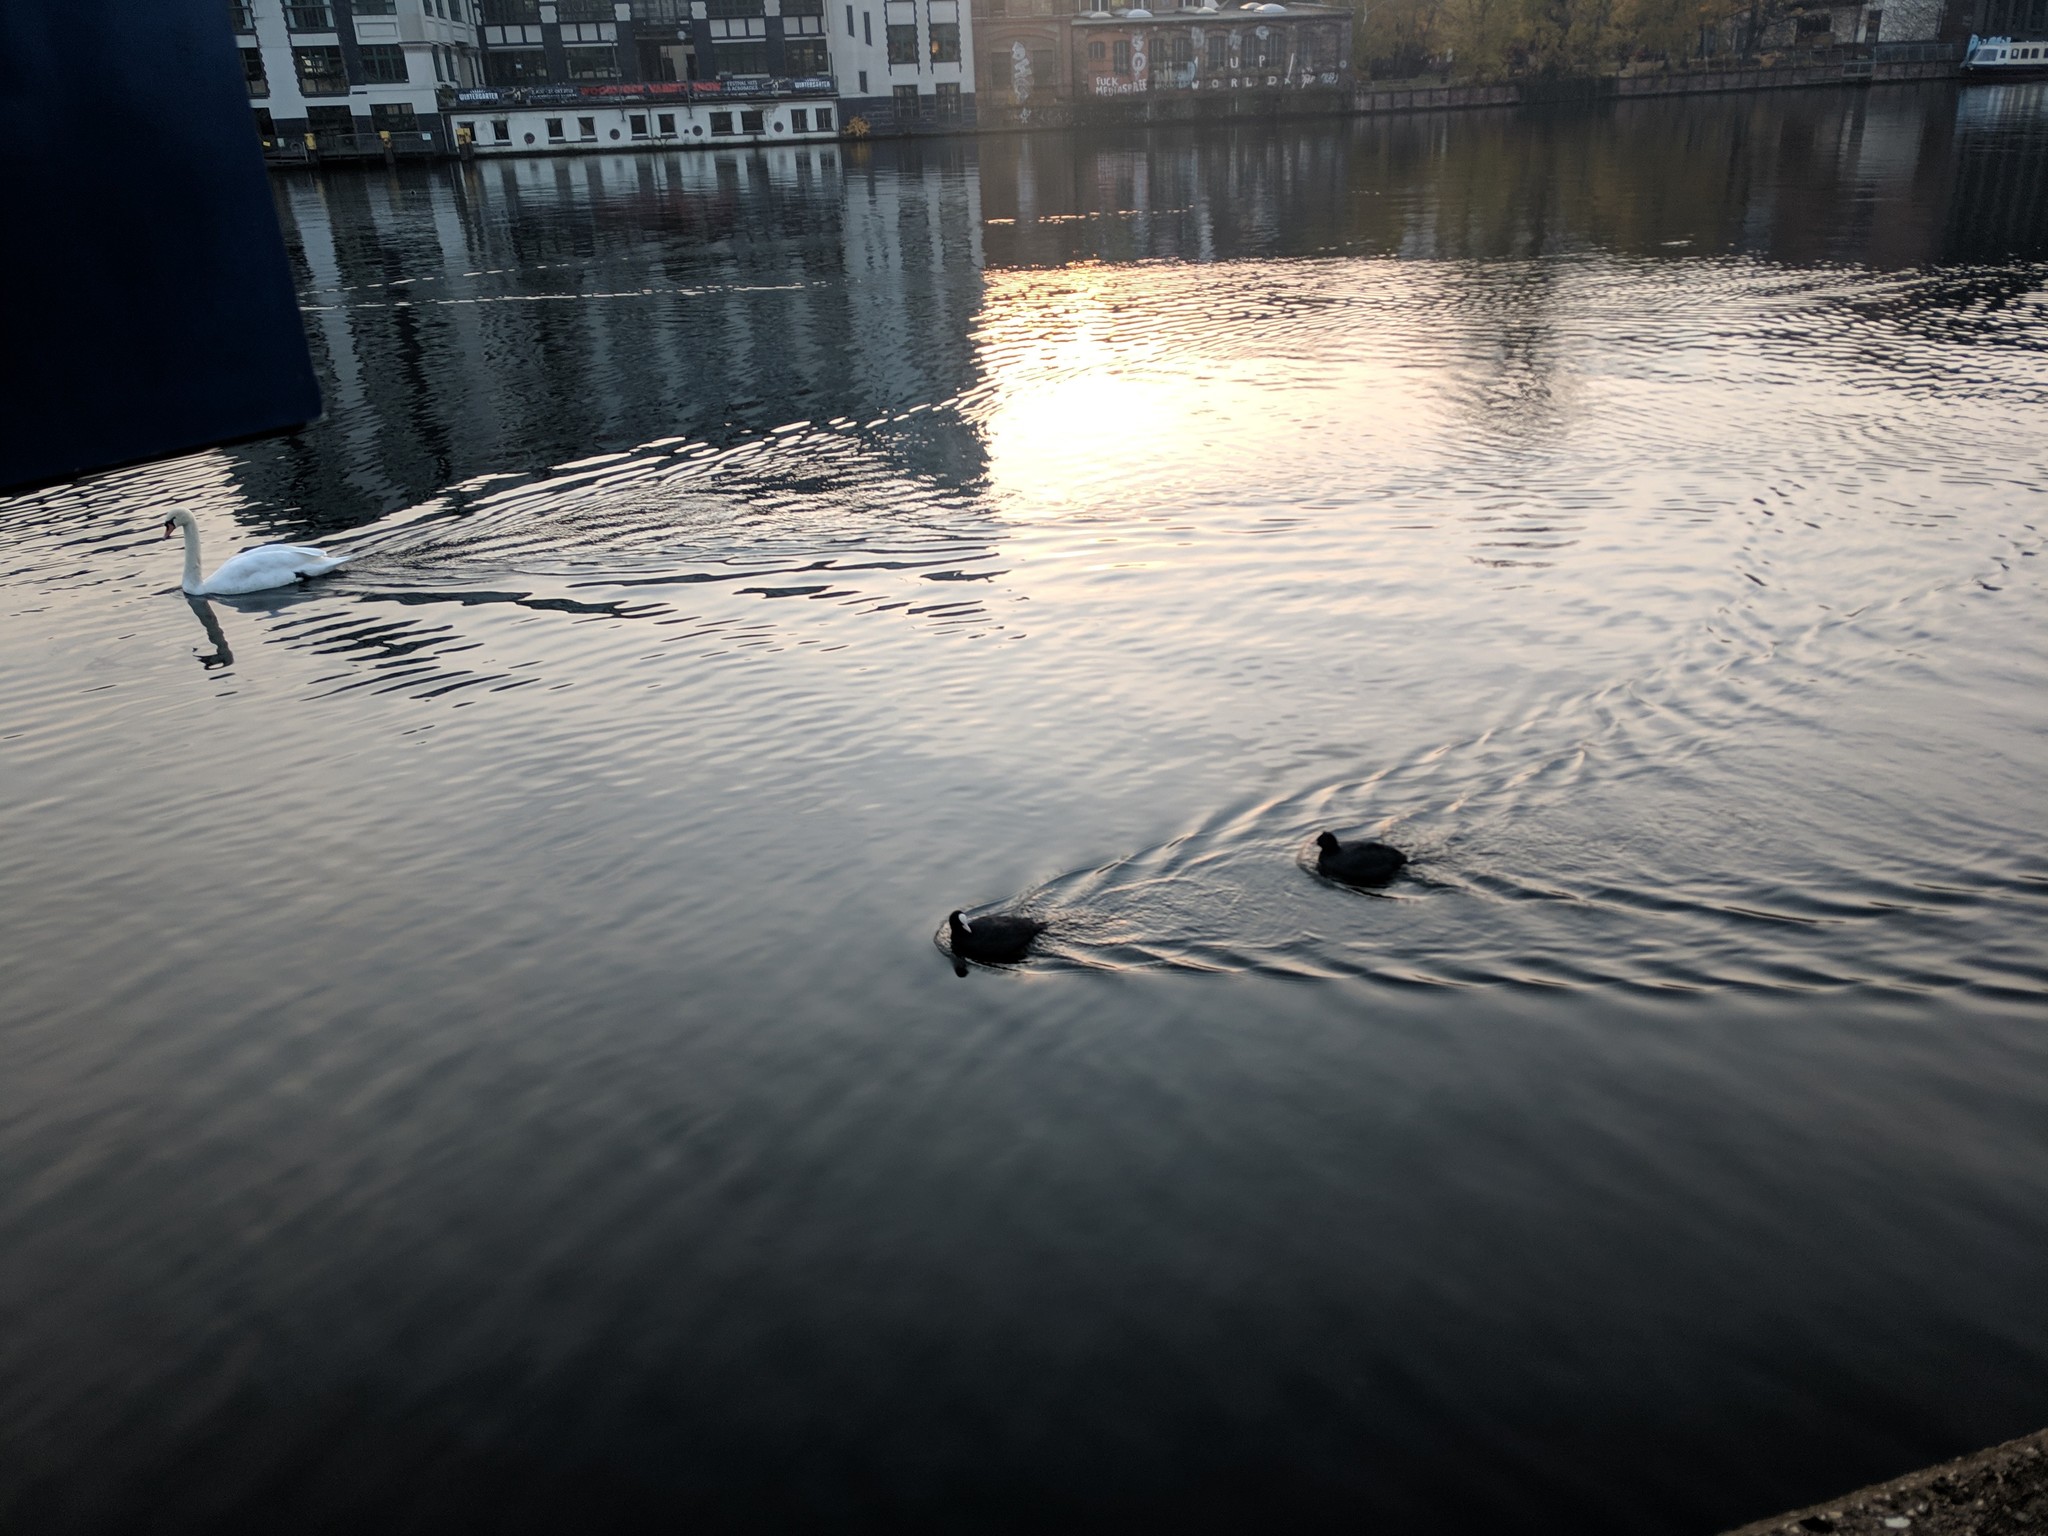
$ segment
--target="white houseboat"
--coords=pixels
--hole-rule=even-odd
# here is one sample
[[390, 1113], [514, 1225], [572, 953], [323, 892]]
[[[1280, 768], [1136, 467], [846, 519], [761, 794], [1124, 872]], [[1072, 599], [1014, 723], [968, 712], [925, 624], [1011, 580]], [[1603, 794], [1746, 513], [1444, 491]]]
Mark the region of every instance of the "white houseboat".
[[2007, 37], [1980, 38], [1972, 35], [1967, 46], [1962, 67], [1965, 74], [1973, 78], [2026, 78], [2048, 74], [2048, 38], [2018, 39]]

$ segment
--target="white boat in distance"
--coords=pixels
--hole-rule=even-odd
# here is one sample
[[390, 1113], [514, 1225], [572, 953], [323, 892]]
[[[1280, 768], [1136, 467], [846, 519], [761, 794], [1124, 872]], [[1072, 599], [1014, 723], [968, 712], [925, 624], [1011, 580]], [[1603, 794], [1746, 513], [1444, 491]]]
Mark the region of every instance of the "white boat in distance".
[[2008, 37], [1980, 38], [1972, 35], [1967, 46], [1962, 66], [1964, 74], [1974, 78], [2020, 78], [2048, 74], [2048, 39], [2016, 39]]

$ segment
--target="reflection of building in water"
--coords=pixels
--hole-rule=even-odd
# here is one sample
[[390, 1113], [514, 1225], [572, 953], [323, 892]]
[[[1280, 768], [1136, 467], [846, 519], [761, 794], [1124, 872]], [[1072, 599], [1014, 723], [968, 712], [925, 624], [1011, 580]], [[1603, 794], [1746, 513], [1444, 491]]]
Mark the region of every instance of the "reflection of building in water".
[[[340, 523], [357, 523], [481, 474], [538, 472], [575, 458], [665, 437], [748, 439], [795, 419], [884, 416], [958, 396], [973, 380], [968, 336], [980, 301], [979, 194], [967, 146], [900, 155], [876, 148], [849, 169], [836, 146], [716, 154], [493, 161], [394, 181], [380, 176], [295, 180], [279, 185], [280, 214], [299, 277], [328, 410], [310, 434], [238, 453], [245, 480], [259, 501], [307, 507]], [[926, 411], [905, 451], [973, 471], [978, 448], [950, 411]]]

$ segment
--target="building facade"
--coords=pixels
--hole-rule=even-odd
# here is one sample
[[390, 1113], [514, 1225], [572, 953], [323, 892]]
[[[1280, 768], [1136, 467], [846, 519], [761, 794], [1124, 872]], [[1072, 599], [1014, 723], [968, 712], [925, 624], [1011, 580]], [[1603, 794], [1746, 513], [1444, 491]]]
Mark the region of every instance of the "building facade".
[[331, 152], [448, 153], [455, 145], [441, 106], [442, 95], [480, 79], [476, 0], [238, 0], [228, 6], [259, 136], [269, 143], [297, 146], [308, 137]]
[[1143, 106], [1147, 114], [1189, 116], [1274, 105], [1292, 93], [1349, 91], [1353, 13], [1347, 8], [1315, 4], [1243, 3], [1221, 7], [1212, 0], [1170, 8], [1093, 9], [1088, 0], [982, 0], [975, 0], [983, 118], [991, 122], [1063, 121], [1092, 106]]
[[521, 154], [738, 142], [771, 143], [829, 136], [955, 131], [975, 124], [972, 20], [965, 0], [533, 0], [232, 0], [229, 5], [259, 135], [279, 155]]

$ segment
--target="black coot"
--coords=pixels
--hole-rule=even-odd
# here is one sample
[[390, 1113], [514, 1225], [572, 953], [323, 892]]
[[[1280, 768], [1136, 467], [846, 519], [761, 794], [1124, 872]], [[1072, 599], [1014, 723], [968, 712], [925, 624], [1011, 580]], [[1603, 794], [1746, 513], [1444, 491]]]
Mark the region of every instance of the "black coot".
[[967, 922], [959, 910], [954, 910], [948, 920], [950, 949], [957, 960], [991, 964], [1011, 964], [1023, 960], [1035, 939], [1047, 928], [1044, 922], [1027, 916], [1004, 914], [987, 915]]
[[1344, 845], [1331, 833], [1326, 831], [1318, 836], [1318, 873], [1344, 883], [1361, 886], [1382, 886], [1393, 880], [1408, 860], [1407, 855], [1390, 845], [1375, 841], [1365, 841]]

